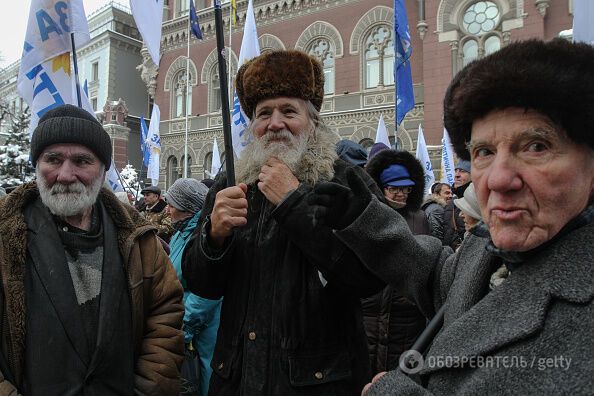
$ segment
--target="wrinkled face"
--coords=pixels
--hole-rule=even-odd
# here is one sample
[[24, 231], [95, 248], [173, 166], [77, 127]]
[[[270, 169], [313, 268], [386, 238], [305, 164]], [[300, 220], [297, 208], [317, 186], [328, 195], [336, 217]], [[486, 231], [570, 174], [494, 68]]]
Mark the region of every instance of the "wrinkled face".
[[471, 174], [461, 169], [455, 169], [454, 187], [456, 188], [466, 184], [467, 183], [471, 181]]
[[464, 211], [460, 211], [459, 215], [463, 220], [466, 232], [473, 228], [477, 223], [478, 225], [479, 220], [471, 216]]
[[145, 202], [148, 206], [152, 206], [158, 202], [161, 196], [152, 192], [146, 192], [143, 194], [145, 201]]
[[446, 185], [443, 185], [441, 189], [439, 195], [439, 196], [447, 202], [448, 201], [452, 199], [452, 191], [450, 187]]
[[100, 189], [104, 181], [104, 166], [94, 153], [86, 147], [78, 144], [55, 144], [48, 147], [42, 152], [37, 161], [36, 172], [39, 190], [42, 201], [55, 215], [68, 217], [81, 214], [91, 207], [95, 202]]
[[488, 225], [494, 244], [500, 248], [515, 251], [528, 251], [551, 239], [573, 218], [585, 209], [594, 196], [594, 151], [587, 146], [574, 144], [550, 119], [539, 112], [515, 108], [492, 112], [473, 123], [469, 147], [472, 163], [472, 177], [483, 218]]
[[191, 213], [178, 210], [174, 206], [170, 205], [167, 205], [166, 210], [170, 217], [173, 222], [179, 221], [191, 216]]
[[413, 186], [403, 186], [405, 187], [397, 186], [391, 186], [387, 185], [383, 187], [384, 195], [388, 203], [395, 202], [403, 207], [406, 205], [409, 194], [412, 192]]
[[304, 101], [296, 98], [278, 97], [279, 98], [267, 99], [259, 102], [255, 110], [255, 114], [252, 121], [254, 125], [254, 134], [256, 139], [265, 139], [268, 145], [278, 143], [290, 144], [290, 135], [297, 136], [313, 129], [311, 121]]

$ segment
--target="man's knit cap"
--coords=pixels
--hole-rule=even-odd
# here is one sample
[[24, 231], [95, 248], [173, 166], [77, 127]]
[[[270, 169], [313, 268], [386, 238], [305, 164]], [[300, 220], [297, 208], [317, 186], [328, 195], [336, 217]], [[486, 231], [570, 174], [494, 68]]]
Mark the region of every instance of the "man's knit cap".
[[68, 104], [57, 107], [46, 112], [40, 119], [38, 124], [33, 133], [31, 144], [31, 160], [35, 167], [37, 160], [45, 148], [55, 144], [66, 143], [70, 143], [83, 145], [95, 153], [101, 162], [105, 165], [106, 169], [110, 167], [112, 156], [112, 147], [111, 138], [96, 118], [88, 112], [78, 107]]

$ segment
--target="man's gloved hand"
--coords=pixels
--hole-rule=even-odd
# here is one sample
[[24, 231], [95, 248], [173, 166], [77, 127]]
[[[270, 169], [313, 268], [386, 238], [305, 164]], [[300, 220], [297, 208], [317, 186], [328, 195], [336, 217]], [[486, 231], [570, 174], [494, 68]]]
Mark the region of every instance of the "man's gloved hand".
[[315, 185], [313, 193], [308, 198], [308, 204], [317, 206], [315, 217], [331, 228], [338, 230], [342, 230], [353, 222], [364, 211], [371, 199], [371, 192], [363, 180], [356, 173], [351, 167], [346, 172], [348, 187], [332, 182], [322, 182]]

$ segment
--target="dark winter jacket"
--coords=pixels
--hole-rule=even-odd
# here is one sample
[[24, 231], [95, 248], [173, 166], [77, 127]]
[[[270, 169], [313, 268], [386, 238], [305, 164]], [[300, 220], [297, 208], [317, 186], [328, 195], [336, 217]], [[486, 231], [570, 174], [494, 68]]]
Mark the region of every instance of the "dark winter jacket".
[[[267, 200], [254, 183], [249, 185], [247, 194], [248, 206], [247, 225], [236, 229], [221, 251], [213, 251], [206, 238], [216, 193], [226, 186], [225, 176], [219, 176], [207, 195], [199, 234], [192, 238], [184, 254], [183, 273], [190, 291], [206, 298], [215, 299], [224, 296], [217, 341], [212, 362], [213, 371], [209, 394], [216, 395], [318, 395], [327, 394], [358, 395], [371, 377], [359, 298], [375, 293], [384, 287], [334, 235], [332, 230], [316, 221], [313, 208], [305, 201], [313, 187], [303, 183], [276, 207]], [[346, 185], [345, 171], [349, 165], [337, 159], [333, 181]], [[378, 189], [361, 168], [353, 167], [371, 188]]]
[[[374, 374], [380, 372], [397, 368], [399, 359], [401, 353], [409, 349], [426, 325], [426, 318], [412, 302], [401, 295], [391, 286], [387, 286], [383, 291], [371, 297], [362, 300], [364, 324], [368, 340], [371, 367]], [[380, 180], [379, 176], [384, 169], [393, 164], [401, 164], [407, 168], [415, 185], [407, 200], [407, 205], [397, 211], [404, 216], [411, 231], [415, 234], [429, 235], [431, 231], [424, 212], [420, 209], [425, 182], [423, 168], [416, 158], [406, 151], [383, 150], [371, 159], [366, 169], [379, 186]]]
[[[117, 245], [117, 249], [106, 253], [120, 255], [126, 282], [120, 290], [129, 298], [130, 316], [130, 331], [133, 350], [134, 378], [134, 392], [141, 394], [173, 395], [179, 393], [179, 370], [183, 357], [183, 335], [180, 329], [183, 314], [182, 291], [174, 270], [155, 236], [156, 229], [144, 221], [133, 208], [125, 208], [110, 191], [103, 189], [98, 197], [117, 231], [110, 236]], [[25, 208], [37, 202], [39, 195], [35, 182], [20, 187], [0, 201], [0, 272], [3, 282], [1, 286], [0, 303], [4, 319], [1, 325], [0, 349], [6, 364], [0, 375], [0, 394], [9, 394], [17, 388], [22, 393], [26, 363], [26, 355], [37, 345], [31, 342], [26, 344], [28, 313], [26, 302], [30, 300], [25, 283], [27, 274], [32, 274], [33, 268], [27, 264], [45, 254], [49, 257], [58, 253], [51, 251], [57, 244], [45, 245], [27, 237], [38, 235], [35, 240], [45, 236], [45, 231], [40, 231], [47, 223], [27, 223], [24, 216]], [[70, 349], [74, 357], [84, 349], [81, 323], [71, 319], [73, 307], [66, 304], [72, 296], [63, 292], [69, 290], [74, 293], [72, 286], [56, 286], [54, 279], [63, 268], [52, 271], [36, 270], [37, 282], [42, 282], [48, 291], [37, 290], [36, 297], [46, 292], [45, 301], [47, 305], [46, 314], [63, 321], [63, 334], [59, 336], [70, 343], [57, 346], [56, 351]], [[62, 368], [69, 379], [76, 378], [80, 386], [93, 386], [93, 374], [112, 370], [109, 359], [101, 360], [109, 350], [114, 327], [110, 324], [118, 310], [104, 311], [109, 317], [99, 316], [98, 343], [89, 367], [78, 360], [63, 360]], [[37, 342], [47, 349], [50, 345], [47, 336]], [[54, 383], [56, 393], [64, 395], [62, 384]], [[107, 274], [105, 279], [118, 279], [118, 274], [111, 278]], [[35, 246], [35, 252], [28, 251]], [[15, 382], [11, 383], [6, 378], [10, 378]]]
[[[464, 238], [465, 232], [464, 220], [460, 216], [460, 209], [455, 206], [453, 199], [446, 203], [443, 216], [443, 224], [444, 234], [442, 242], [444, 246], [449, 246], [454, 250], [458, 248]], [[451, 189], [456, 198], [462, 198], [466, 189], [470, 184], [470, 182], [457, 188]]]
[[594, 225], [592, 221], [552, 241], [514, 267], [507, 279], [493, 290], [489, 292], [489, 279], [502, 262], [485, 248], [489, 239], [470, 234], [456, 254], [433, 237], [412, 235], [404, 219], [374, 199], [357, 220], [336, 235], [359, 256], [374, 273], [413, 299], [427, 316], [431, 316], [445, 304], [445, 315], [443, 327], [434, 340], [421, 365], [419, 375], [423, 387], [399, 371], [391, 371], [370, 388], [368, 395], [459, 395], [512, 394], [525, 395], [558, 393], [591, 394], [594, 387], [594, 377], [592, 369], [594, 316]]
[[440, 202], [432, 196], [424, 202], [422, 206], [422, 210], [424, 211], [431, 230], [431, 235], [443, 241], [444, 225], [444, 211], [445, 202]]

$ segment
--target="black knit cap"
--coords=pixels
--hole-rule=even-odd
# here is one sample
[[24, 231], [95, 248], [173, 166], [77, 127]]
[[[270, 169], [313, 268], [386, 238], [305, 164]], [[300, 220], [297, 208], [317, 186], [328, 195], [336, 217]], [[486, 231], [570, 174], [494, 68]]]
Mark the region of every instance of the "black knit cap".
[[34, 167], [36, 164], [37, 160], [45, 148], [54, 144], [67, 143], [71, 143], [83, 145], [93, 151], [105, 166], [107, 168], [111, 166], [112, 150], [111, 138], [95, 117], [85, 110], [67, 103], [46, 112], [40, 119], [38, 125], [34, 130], [31, 142], [31, 159]]

